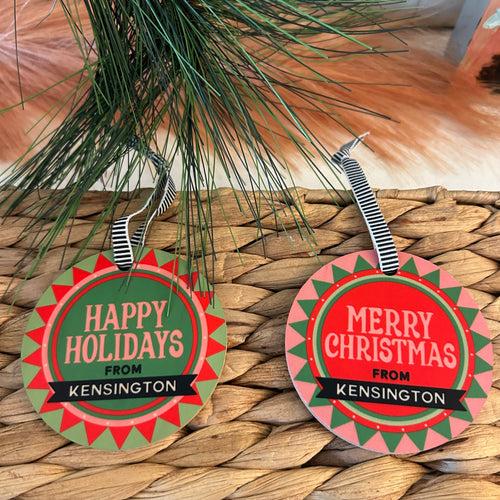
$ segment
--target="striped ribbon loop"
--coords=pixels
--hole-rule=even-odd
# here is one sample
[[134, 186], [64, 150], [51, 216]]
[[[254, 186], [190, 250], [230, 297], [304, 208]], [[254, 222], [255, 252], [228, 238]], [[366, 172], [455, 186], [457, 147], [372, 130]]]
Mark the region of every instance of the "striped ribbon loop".
[[333, 155], [332, 159], [336, 164], [342, 168], [346, 175], [354, 195], [368, 228], [373, 244], [379, 259], [380, 268], [385, 275], [394, 275], [399, 270], [399, 261], [398, 254], [392, 236], [375, 197], [370, 187], [362, 169], [358, 162], [350, 157], [351, 152], [355, 147], [367, 133], [342, 146], [339, 151]]
[[[115, 265], [121, 270], [128, 271], [133, 267], [134, 259], [132, 247], [143, 246], [146, 233], [149, 226], [153, 219], [166, 211], [176, 197], [176, 188], [169, 171], [167, 163], [164, 158], [150, 148], [143, 146], [141, 141], [136, 135], [129, 143], [129, 148], [134, 149], [140, 153], [145, 155], [153, 164], [159, 177], [158, 184], [143, 206], [137, 211], [129, 215], [121, 217], [115, 221], [112, 227], [111, 235]], [[152, 206], [155, 202], [159, 202], [156, 208], [134, 233], [129, 239], [129, 224], [130, 220]]]

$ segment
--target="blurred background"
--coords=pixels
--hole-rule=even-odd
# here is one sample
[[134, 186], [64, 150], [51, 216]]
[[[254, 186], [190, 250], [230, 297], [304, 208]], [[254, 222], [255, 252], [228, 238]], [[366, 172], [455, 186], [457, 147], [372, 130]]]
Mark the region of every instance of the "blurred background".
[[[392, 119], [370, 120], [362, 116], [349, 117], [354, 134], [370, 131], [365, 147], [359, 146], [355, 155], [365, 170], [372, 187], [402, 189], [440, 185], [449, 189], [500, 190], [500, 0], [411, 0], [393, 6], [406, 8], [406, 12], [395, 14], [407, 28], [398, 35], [404, 43], [395, 40], [395, 47], [406, 52], [385, 58], [370, 56], [349, 65], [324, 65], [319, 69], [334, 80], [340, 70], [347, 79], [352, 74], [383, 85], [365, 86], [352, 92], [352, 99]], [[16, 60], [16, 44], [12, 2], [3, 2], [0, 8], [0, 81], [2, 85], [0, 108], [5, 108], [20, 100], [19, 82], [25, 98], [48, 87], [81, 66], [79, 52], [62, 16], [50, 11], [51, 1], [27, 0], [23, 3], [17, 2], [17, 44], [19, 56]], [[37, 133], [32, 127], [54, 104], [56, 98], [68, 90], [71, 81], [25, 105], [24, 110], [15, 109], [0, 116], [0, 169], [3, 173], [26, 149]], [[313, 188], [322, 188], [320, 181], [291, 152], [287, 158], [291, 165], [295, 185]], [[329, 130], [313, 120], [308, 124], [320, 135], [324, 145], [332, 154], [351, 137], [343, 130]], [[181, 175], [180, 165], [173, 165], [173, 177], [179, 187]], [[228, 185], [224, 173], [216, 176], [218, 186]], [[153, 185], [153, 178], [146, 176], [140, 180], [143, 186]], [[107, 188], [97, 184], [96, 189]]]

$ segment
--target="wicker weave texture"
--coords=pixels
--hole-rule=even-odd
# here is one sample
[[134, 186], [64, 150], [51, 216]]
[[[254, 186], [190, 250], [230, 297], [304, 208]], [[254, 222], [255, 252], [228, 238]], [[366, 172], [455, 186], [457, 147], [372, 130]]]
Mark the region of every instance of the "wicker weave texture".
[[[496, 356], [493, 387], [482, 412], [465, 432], [442, 447], [411, 455], [388, 456], [358, 448], [336, 437], [314, 420], [293, 389], [285, 361], [284, 338], [287, 314], [298, 289], [319, 267], [343, 254], [372, 248], [367, 231], [357, 207], [351, 203], [348, 192], [335, 200], [325, 191], [298, 189], [297, 196], [314, 231], [313, 239], [303, 239], [291, 214], [280, 214], [285, 231], [275, 232], [275, 218], [264, 206], [261, 214], [263, 230], [259, 232], [249, 213], [240, 210], [230, 189], [218, 191], [225, 210], [213, 204], [215, 265], [207, 273], [224, 308], [228, 329], [228, 352], [221, 380], [210, 400], [189, 425], [168, 438], [141, 449], [117, 452], [98, 451], [71, 443], [47, 427], [33, 410], [24, 390], [20, 370], [20, 350], [27, 319], [41, 294], [75, 255], [107, 198], [106, 193], [88, 193], [72, 228], [61, 235], [32, 278], [22, 283], [31, 258], [26, 258], [16, 276], [12, 277], [30, 242], [19, 232], [29, 220], [31, 200], [2, 222], [0, 229], [0, 288], [3, 298], [0, 308], [0, 498], [49, 499], [139, 498], [194, 499], [250, 498], [255, 499], [500, 499], [497, 473], [500, 469], [500, 362], [500, 193], [451, 192], [436, 187], [409, 191], [382, 190], [375, 193], [394, 236], [397, 248], [431, 260], [465, 285], [488, 322]], [[172, 252], [175, 246], [178, 203], [154, 224], [146, 244]], [[103, 228], [81, 258], [109, 246], [107, 228]], [[148, 195], [142, 192], [122, 201], [117, 211], [130, 213]]]

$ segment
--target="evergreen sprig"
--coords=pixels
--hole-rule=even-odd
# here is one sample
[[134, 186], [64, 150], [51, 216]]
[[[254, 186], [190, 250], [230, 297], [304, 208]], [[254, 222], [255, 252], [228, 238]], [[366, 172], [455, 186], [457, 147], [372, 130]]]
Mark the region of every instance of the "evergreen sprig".
[[[53, 227], [34, 242], [39, 261], [58, 234], [74, 216], [82, 198], [99, 180], [111, 179], [114, 195], [96, 223], [95, 230], [105, 221], [122, 192], [135, 187], [130, 184], [133, 174], [146, 166], [140, 155], [127, 155], [130, 138], [136, 136], [162, 153], [170, 165], [178, 158], [182, 166], [182, 201], [188, 256], [203, 255], [210, 238], [210, 200], [216, 196], [214, 174], [216, 166], [224, 171], [231, 186], [241, 191], [255, 219], [259, 221], [259, 207], [264, 203], [274, 207], [279, 197], [281, 206], [295, 206], [292, 187], [287, 186], [282, 175], [289, 170], [286, 159], [280, 150], [280, 141], [291, 141], [304, 160], [325, 183], [335, 174], [324, 175], [330, 168], [328, 148], [317, 140], [300, 117], [307, 109], [330, 116], [332, 124], [348, 128], [341, 118], [344, 109], [372, 112], [304, 88], [301, 84], [305, 79], [327, 82], [326, 78], [311, 67], [311, 62], [320, 58], [333, 65], [340, 58], [382, 53], [361, 42], [362, 35], [387, 31], [383, 24], [383, 15], [393, 2], [383, 1], [207, 0], [59, 0], [81, 48], [84, 62], [80, 82], [60, 105], [61, 112], [69, 110], [61, 125], [52, 131], [46, 130], [33, 145], [45, 144], [39, 152], [29, 152], [14, 165], [7, 184], [19, 185], [3, 202], [11, 212], [29, 195], [39, 189], [59, 188], [48, 204], [37, 206], [34, 222], [51, 221]], [[159, 144], [158, 130], [162, 126], [169, 138], [165, 144]], [[199, 194], [202, 189], [208, 190], [208, 203], [203, 204]], [[92, 33], [86, 32], [82, 19], [89, 17]], [[298, 218], [306, 222], [298, 206]], [[327, 81], [334, 86], [343, 82]]]

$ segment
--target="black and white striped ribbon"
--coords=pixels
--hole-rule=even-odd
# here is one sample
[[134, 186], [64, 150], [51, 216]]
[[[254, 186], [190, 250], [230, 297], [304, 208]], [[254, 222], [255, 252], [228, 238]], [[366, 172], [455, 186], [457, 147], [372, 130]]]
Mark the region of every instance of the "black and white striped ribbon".
[[380, 268], [385, 275], [394, 275], [399, 270], [399, 261], [398, 254], [392, 236], [375, 197], [361, 168], [358, 162], [350, 157], [351, 151], [361, 140], [366, 134], [365, 134], [342, 146], [339, 151], [333, 155], [332, 160], [343, 169], [351, 186], [353, 193], [366, 223], [375, 249], [379, 259]]
[[[111, 234], [114, 257], [114, 262], [120, 270], [130, 270], [134, 263], [133, 248], [144, 244], [144, 239], [148, 228], [153, 219], [164, 212], [172, 203], [176, 195], [176, 187], [168, 170], [168, 166], [164, 158], [149, 148], [143, 146], [139, 138], [136, 135], [129, 143], [129, 148], [134, 149], [140, 153], [144, 154], [153, 164], [157, 172], [159, 179], [158, 184], [144, 205], [137, 211], [129, 215], [120, 218], [115, 221], [112, 228]], [[129, 235], [129, 223], [132, 218], [149, 208], [158, 200], [158, 204], [156, 208], [134, 233], [130, 239]]]

